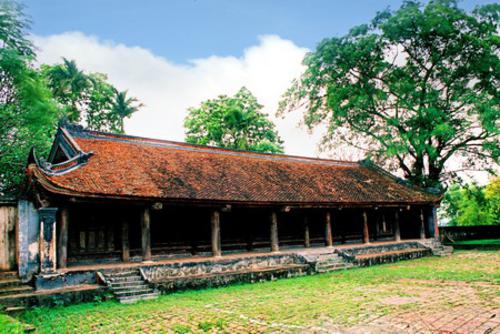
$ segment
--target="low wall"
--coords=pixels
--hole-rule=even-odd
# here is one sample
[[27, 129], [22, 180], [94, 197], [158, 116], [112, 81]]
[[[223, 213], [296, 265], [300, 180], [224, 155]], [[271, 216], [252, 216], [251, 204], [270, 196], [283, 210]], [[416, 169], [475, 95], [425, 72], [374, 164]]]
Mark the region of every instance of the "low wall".
[[190, 262], [183, 262], [168, 264], [147, 266], [142, 268], [144, 274], [147, 279], [152, 282], [164, 281], [173, 278], [177, 278], [186, 276], [203, 275], [218, 274], [230, 272], [235, 272], [260, 268], [276, 267], [293, 264], [302, 264], [306, 263], [303, 259], [293, 254], [287, 255], [270, 255], [251, 257], [239, 257], [227, 259], [222, 258], [214, 261]]
[[467, 240], [493, 239], [500, 238], [500, 224], [498, 225], [469, 226], [445, 226], [439, 228], [440, 234], [445, 242], [451, 242]]

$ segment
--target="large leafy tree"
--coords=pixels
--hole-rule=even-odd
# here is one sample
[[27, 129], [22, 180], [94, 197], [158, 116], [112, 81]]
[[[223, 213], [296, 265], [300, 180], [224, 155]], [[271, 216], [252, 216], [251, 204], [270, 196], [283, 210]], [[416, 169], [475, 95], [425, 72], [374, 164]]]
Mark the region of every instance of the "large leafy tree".
[[54, 65], [42, 65], [42, 72], [48, 83], [54, 97], [58, 101], [59, 105], [65, 112], [66, 117], [71, 122], [84, 123], [89, 129], [124, 133], [123, 119], [129, 117], [143, 106], [134, 98], [127, 97], [125, 92], [120, 92], [112, 85], [108, 81], [106, 75], [99, 73], [86, 73], [79, 69], [75, 61], [63, 58], [63, 63]]
[[33, 48], [30, 42], [25, 38], [26, 30], [29, 26], [29, 22], [23, 14], [21, 6], [14, 2], [6, 1], [0, 1], [0, 144], [0, 196], [13, 193], [17, 190], [23, 179], [27, 156], [31, 148], [35, 147], [39, 153], [43, 154], [48, 151], [52, 137], [56, 129], [56, 124], [60, 114], [43, 79], [36, 70], [29, 65], [34, 56]]
[[326, 39], [319, 44], [316, 50], [305, 57], [304, 62], [307, 68], [303, 76], [292, 85], [281, 104], [280, 112], [306, 107], [305, 122], [310, 128], [325, 122], [329, 124], [325, 142], [334, 147], [346, 143], [366, 152], [369, 157], [393, 170], [399, 169], [407, 179], [418, 185], [435, 187], [457, 170], [489, 169], [499, 162], [499, 96], [500, 65], [499, 56], [500, 39], [498, 35], [500, 8], [498, 4], [485, 5], [469, 13], [459, 8], [455, 0], [431, 0], [424, 6], [415, 1], [407, 1], [396, 11], [385, 10], [377, 15], [370, 23], [353, 28], [347, 35]]
[[81, 110], [86, 108], [90, 96], [89, 91], [92, 87], [92, 82], [89, 77], [83, 71], [79, 69], [75, 61], [63, 58], [63, 63], [52, 66], [46, 65], [42, 66], [43, 71], [42, 71], [47, 78], [48, 84], [54, 96], [66, 110], [66, 114], [69, 121], [73, 122], [77, 122], [81, 121]]
[[457, 184], [452, 185], [447, 191], [444, 198], [443, 203], [444, 212], [449, 220], [449, 225], [456, 226], [491, 225], [496, 225], [500, 224], [500, 176], [491, 181], [487, 186], [479, 186], [472, 184], [461, 186]]
[[248, 89], [243, 87], [232, 97], [222, 95], [215, 99], [211, 99], [204, 102], [197, 108], [190, 108], [184, 124], [186, 131], [186, 141], [190, 143], [216, 146], [225, 148], [263, 152], [279, 153], [283, 152], [283, 143], [278, 135], [274, 125], [261, 110], [262, 106]]

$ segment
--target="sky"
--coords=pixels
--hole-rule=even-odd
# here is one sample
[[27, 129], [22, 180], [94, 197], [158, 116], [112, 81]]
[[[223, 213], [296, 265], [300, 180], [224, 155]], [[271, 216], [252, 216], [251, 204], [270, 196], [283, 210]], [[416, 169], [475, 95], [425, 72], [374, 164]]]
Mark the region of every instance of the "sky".
[[[232, 95], [243, 85], [252, 91], [276, 125], [279, 133], [284, 140], [286, 153], [307, 156], [323, 156], [340, 158], [336, 152], [319, 152], [317, 146], [325, 129], [321, 127], [310, 131], [301, 124], [302, 111], [298, 110], [284, 118], [275, 118], [278, 102], [292, 80], [300, 75], [304, 69], [301, 62], [306, 52], [312, 51], [323, 38], [343, 35], [356, 25], [368, 22], [377, 12], [388, 7], [396, 10], [402, 2], [398, 0], [220, 0], [150, 0], [136, 1], [114, 0], [28, 0], [23, 2], [32, 20], [32, 38], [38, 49], [38, 62], [51, 64], [61, 62], [62, 57], [76, 60], [79, 67], [87, 71], [106, 73], [111, 83], [121, 90], [126, 89], [146, 105], [124, 124], [127, 134], [182, 141], [184, 137], [183, 121], [188, 108], [198, 106], [203, 100], [223, 94]], [[480, 0], [462, 1], [460, 6], [466, 9], [494, 1]]]

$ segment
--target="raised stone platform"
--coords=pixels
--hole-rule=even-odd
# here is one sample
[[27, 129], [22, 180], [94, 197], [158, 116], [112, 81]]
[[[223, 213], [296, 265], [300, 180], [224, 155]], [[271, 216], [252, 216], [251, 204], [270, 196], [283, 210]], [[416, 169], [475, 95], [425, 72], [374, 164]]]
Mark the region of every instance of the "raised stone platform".
[[[70, 267], [52, 275], [38, 275], [35, 280], [36, 294], [48, 294], [55, 289], [66, 292], [84, 287], [100, 287], [107, 292], [114, 292], [115, 297], [126, 302], [133, 302], [137, 300], [153, 298], [159, 293], [168, 293], [180, 290], [222, 286], [234, 283], [264, 281], [347, 269], [358, 266], [366, 266], [416, 258], [432, 255], [432, 249], [439, 249], [440, 244], [433, 241], [412, 240], [401, 242], [382, 242], [370, 244], [344, 245], [329, 247], [290, 249], [272, 253], [245, 253], [225, 255], [220, 257], [197, 257], [156, 261], [89, 265]], [[84, 293], [82, 297], [73, 297], [75, 302], [88, 300]], [[37, 303], [33, 301], [26, 304]]]
[[357, 266], [369, 266], [378, 264], [396, 262], [396, 261], [413, 259], [432, 255], [432, 250], [418, 242], [405, 242], [401, 243], [397, 243], [381, 245], [366, 245], [363, 247], [359, 247], [337, 250], [337, 251], [343, 258]]

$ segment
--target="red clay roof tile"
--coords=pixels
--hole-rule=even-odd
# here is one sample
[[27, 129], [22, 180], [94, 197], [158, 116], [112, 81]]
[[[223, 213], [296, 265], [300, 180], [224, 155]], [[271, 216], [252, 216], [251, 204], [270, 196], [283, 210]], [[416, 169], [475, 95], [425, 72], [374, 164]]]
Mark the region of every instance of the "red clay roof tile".
[[438, 202], [440, 197], [400, 183], [393, 177], [357, 162], [348, 162], [236, 151], [157, 140], [86, 131], [71, 133], [72, 138], [84, 152], [94, 152], [85, 165], [61, 175], [46, 175], [38, 167], [36, 175], [41, 182], [52, 191], [77, 195], [110, 196], [180, 200], [267, 203], [336, 204], [392, 203], [397, 204]]

